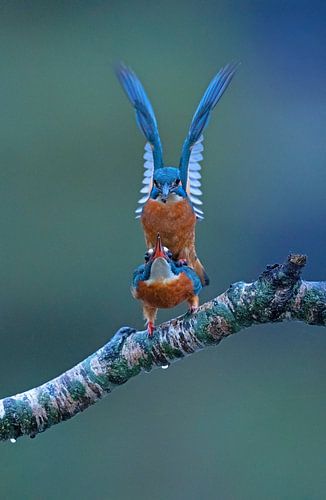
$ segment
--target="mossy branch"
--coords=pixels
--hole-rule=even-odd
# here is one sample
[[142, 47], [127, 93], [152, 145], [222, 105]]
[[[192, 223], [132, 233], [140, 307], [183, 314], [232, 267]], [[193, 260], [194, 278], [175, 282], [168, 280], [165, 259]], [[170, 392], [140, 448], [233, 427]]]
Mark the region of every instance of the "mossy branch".
[[156, 367], [163, 366], [211, 345], [215, 345], [228, 336], [252, 325], [287, 320], [301, 321], [309, 324], [326, 326], [326, 282], [311, 282], [301, 280], [300, 275], [306, 261], [303, 255], [290, 255], [284, 264], [269, 266], [254, 283], [239, 282], [231, 285], [229, 289], [214, 299], [202, 305], [195, 314], [188, 314], [160, 325], [155, 331], [153, 337], [149, 338], [146, 331], [140, 331], [127, 327], [121, 328], [108, 343], [86, 359], [58, 377], [40, 386], [20, 394], [0, 400], [0, 440], [14, 440], [23, 435], [35, 436], [53, 425], [70, 418], [89, 407], [117, 387], [144, 370], [149, 371]]

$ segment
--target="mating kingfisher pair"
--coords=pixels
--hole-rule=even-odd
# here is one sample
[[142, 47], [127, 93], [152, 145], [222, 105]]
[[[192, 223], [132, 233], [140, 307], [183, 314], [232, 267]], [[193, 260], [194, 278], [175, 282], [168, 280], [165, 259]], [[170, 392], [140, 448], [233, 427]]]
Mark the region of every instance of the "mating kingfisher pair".
[[202, 287], [210, 284], [205, 270], [197, 256], [195, 246], [195, 227], [197, 219], [203, 219], [203, 212], [198, 208], [203, 202], [197, 197], [202, 194], [200, 187], [200, 162], [203, 158], [203, 132], [209, 120], [211, 112], [219, 101], [232, 79], [236, 70], [237, 64], [230, 64], [221, 69], [212, 80], [204, 94], [193, 117], [187, 136], [183, 144], [179, 166], [164, 166], [163, 153], [156, 119], [152, 106], [138, 77], [131, 69], [121, 64], [117, 69], [117, 76], [135, 110], [137, 123], [146, 139], [144, 158], [144, 172], [142, 194], [136, 213], [140, 219], [143, 227], [147, 249], [144, 263], [134, 271], [132, 290], [134, 297], [142, 301], [144, 316], [147, 321], [148, 334], [152, 335], [158, 308], [171, 308], [186, 300], [192, 313], [199, 305], [198, 295]]

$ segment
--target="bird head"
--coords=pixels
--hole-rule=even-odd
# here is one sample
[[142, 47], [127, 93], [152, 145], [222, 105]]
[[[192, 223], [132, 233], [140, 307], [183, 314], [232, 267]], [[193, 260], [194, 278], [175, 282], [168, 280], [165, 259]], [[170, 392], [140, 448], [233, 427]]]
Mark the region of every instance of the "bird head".
[[180, 169], [173, 167], [163, 167], [155, 170], [153, 177], [153, 186], [151, 194], [151, 198], [156, 199], [165, 203], [172, 194], [185, 198], [187, 196], [182, 186], [180, 175]]
[[156, 243], [154, 248], [147, 251], [145, 255], [145, 265], [148, 269], [149, 275], [149, 279], [158, 280], [170, 278], [175, 275], [175, 266], [172, 259], [172, 253], [167, 249], [169, 248], [163, 246], [159, 233], [157, 237]]
[[154, 248], [150, 248], [145, 254], [145, 261], [146, 265], [148, 263], [152, 264], [156, 259], [160, 259], [169, 262], [172, 260], [172, 254], [167, 247], [164, 246], [163, 247], [159, 232], [157, 235], [156, 243]]

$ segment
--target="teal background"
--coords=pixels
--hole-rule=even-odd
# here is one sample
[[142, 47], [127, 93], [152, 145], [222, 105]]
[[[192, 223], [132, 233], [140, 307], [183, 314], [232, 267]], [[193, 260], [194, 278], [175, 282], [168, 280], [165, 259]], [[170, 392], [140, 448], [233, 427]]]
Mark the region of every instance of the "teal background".
[[[241, 67], [213, 116], [206, 133], [203, 181], [206, 220], [197, 227], [198, 252], [210, 275], [212, 285], [202, 293], [202, 302], [220, 293], [233, 281], [255, 279], [267, 264], [282, 261], [290, 251], [304, 252], [309, 256], [305, 279], [325, 280], [326, 90], [326, 8], [323, 2], [277, 1], [173, 1], [157, 2], [139, 1], [20, 2], [3, 0], [0, 5], [0, 150], [1, 317], [0, 385], [2, 397], [36, 386], [64, 371], [108, 341], [118, 327], [128, 324], [142, 329], [141, 309], [128, 292], [133, 268], [141, 262], [144, 251], [143, 236], [134, 215], [141, 182], [144, 141], [135, 124], [134, 115], [114, 75], [113, 64], [121, 59], [135, 69], [144, 83], [156, 111], [167, 163], [178, 162], [181, 145], [197, 103], [212, 76], [228, 61], [241, 61]], [[298, 323], [254, 327], [167, 369], [141, 375], [81, 415], [35, 438], [0, 444], [0, 496], [4, 499], [188, 499], [241, 500], [280, 499], [313, 500], [326, 498], [326, 381], [326, 331]], [[185, 310], [181, 308], [159, 314], [161, 321]]]

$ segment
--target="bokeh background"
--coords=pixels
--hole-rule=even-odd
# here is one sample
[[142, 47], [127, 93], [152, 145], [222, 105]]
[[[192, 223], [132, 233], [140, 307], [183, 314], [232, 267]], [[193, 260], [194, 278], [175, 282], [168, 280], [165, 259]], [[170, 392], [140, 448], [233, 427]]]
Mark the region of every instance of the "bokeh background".
[[[133, 268], [141, 262], [144, 251], [143, 236], [134, 215], [142, 173], [143, 138], [136, 127], [133, 113], [113, 73], [114, 62], [123, 60], [138, 72], [155, 107], [168, 164], [178, 162], [181, 145], [202, 92], [215, 72], [228, 61], [241, 61], [241, 67], [213, 116], [205, 137], [203, 183], [206, 220], [198, 226], [198, 252], [209, 273], [212, 285], [202, 293], [202, 301], [216, 295], [234, 281], [255, 279], [267, 264], [282, 261], [291, 250], [308, 254], [309, 262], [304, 274], [307, 279], [325, 280], [326, 141], [326, 8], [324, 2], [278, 1], [93, 1], [69, 2], [5, 1], [0, 4], [1, 128], [0, 184], [1, 282], [1, 396], [7, 396], [39, 384], [61, 373], [104, 344], [121, 325], [143, 326], [141, 310], [128, 291]], [[313, 500], [326, 498], [326, 366], [326, 331], [300, 324], [258, 326], [224, 341], [218, 348], [209, 349], [169, 368], [137, 377], [85, 413], [35, 438], [0, 444], [0, 497], [6, 499], [217, 499], [228, 500], [283, 499]], [[159, 314], [162, 320], [184, 311], [180, 309]]]

